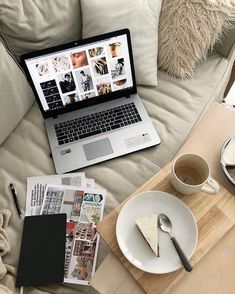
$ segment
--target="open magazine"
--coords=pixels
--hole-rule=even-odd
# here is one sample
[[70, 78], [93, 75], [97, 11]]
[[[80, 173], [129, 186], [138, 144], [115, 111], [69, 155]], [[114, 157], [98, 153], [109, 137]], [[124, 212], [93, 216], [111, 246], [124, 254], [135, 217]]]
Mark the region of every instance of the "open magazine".
[[[96, 261], [98, 252], [99, 236], [96, 231], [96, 224], [102, 219], [103, 215], [105, 199], [105, 190], [99, 189], [94, 189], [94, 180], [86, 179], [84, 173], [78, 173], [76, 174], [71, 174], [71, 176], [77, 177], [76, 181], [83, 183], [83, 186], [65, 185], [60, 184], [65, 182], [62, 178], [64, 177], [68, 177], [68, 175], [33, 177], [28, 179], [29, 186], [27, 186], [27, 197], [32, 198], [36, 195], [30, 192], [35, 191], [35, 184], [37, 187], [44, 186], [45, 190], [43, 196], [37, 206], [37, 208], [32, 210], [30, 206], [31, 201], [27, 199], [28, 205], [28, 212], [34, 212], [34, 214], [46, 214], [67, 213], [66, 239], [65, 262], [65, 283], [73, 283], [77, 284], [88, 285], [91, 278], [95, 271]], [[71, 177], [69, 181], [67, 178], [66, 183], [70, 183], [74, 182]], [[51, 185], [50, 181], [56, 183]], [[80, 180], [77, 180], [80, 175]]]

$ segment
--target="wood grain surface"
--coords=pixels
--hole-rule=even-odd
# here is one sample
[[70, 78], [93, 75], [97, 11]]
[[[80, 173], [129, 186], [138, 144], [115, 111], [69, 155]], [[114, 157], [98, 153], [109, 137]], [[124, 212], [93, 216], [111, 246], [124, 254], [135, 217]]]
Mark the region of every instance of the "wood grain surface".
[[170, 163], [136, 191], [126, 199], [127, 200], [113, 210], [109, 215], [104, 218], [102, 222], [98, 224], [97, 229], [101, 236], [109, 246], [114, 253], [128, 270], [134, 278], [144, 290], [146, 293], [172, 293], [174, 285], [184, 278], [187, 274], [182, 268], [172, 273], [159, 275], [149, 274], [138, 269], [128, 262], [121, 252], [117, 243], [115, 232], [116, 222], [119, 213], [124, 204], [131, 198], [144, 191], [164, 191], [174, 195], [180, 199], [190, 208], [196, 219], [198, 227], [199, 236], [197, 248], [193, 256], [190, 261], [194, 267], [222, 238], [226, 233], [232, 229], [235, 223], [235, 198], [221, 185], [219, 193], [213, 196], [200, 192], [190, 195], [183, 195], [175, 191], [170, 182], [170, 175], [171, 163]]

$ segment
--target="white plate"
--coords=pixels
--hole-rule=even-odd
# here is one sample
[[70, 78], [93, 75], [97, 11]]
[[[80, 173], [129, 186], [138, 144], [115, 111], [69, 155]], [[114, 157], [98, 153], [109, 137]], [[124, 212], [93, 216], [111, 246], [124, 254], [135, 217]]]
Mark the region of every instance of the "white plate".
[[190, 259], [196, 248], [198, 236], [197, 224], [193, 215], [187, 206], [180, 200], [174, 196], [168, 193], [159, 191], [151, 191], [149, 192], [144, 192], [132, 198], [124, 205], [119, 214], [116, 226], [116, 234], [118, 243], [121, 250], [125, 257], [136, 267], [146, 272], [157, 274], [169, 273], [176, 270], [182, 266], [182, 264], [175, 250], [169, 235], [170, 234], [162, 232], [159, 228], [159, 237], [160, 257], [156, 257], [147, 243], [135, 225], [135, 220], [139, 217], [152, 213], [158, 214], [163, 213], [167, 215], [172, 220], [172, 233], [176, 238], [187, 257]]
[[233, 177], [232, 176], [229, 172], [227, 167], [223, 159], [223, 154], [229, 142], [234, 138], [235, 138], [233, 135], [232, 137], [231, 137], [225, 141], [222, 147], [221, 152], [221, 157], [220, 161], [224, 172], [225, 174], [228, 178], [233, 184], [234, 186], [235, 184], [235, 178]]

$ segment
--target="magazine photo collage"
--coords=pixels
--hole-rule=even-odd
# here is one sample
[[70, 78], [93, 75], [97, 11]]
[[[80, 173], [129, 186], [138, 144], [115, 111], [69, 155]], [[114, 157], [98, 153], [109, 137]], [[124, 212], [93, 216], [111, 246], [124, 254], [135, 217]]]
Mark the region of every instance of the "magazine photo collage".
[[97, 96], [106, 94], [132, 86], [132, 80], [130, 70], [130, 63], [128, 53], [127, 43], [124, 36], [113, 38], [108, 41], [98, 42], [93, 45], [85, 46], [75, 49], [62, 52], [44, 57], [41, 57], [35, 60], [33, 65], [34, 79], [37, 83], [37, 90], [45, 110], [55, 110], [70, 104], [91, 98]]
[[87, 285], [95, 270], [95, 263], [98, 250], [98, 243], [99, 237], [96, 231], [96, 224], [102, 219], [104, 206], [105, 196], [103, 190], [89, 189], [81, 189], [77, 187], [61, 185], [60, 186], [52, 185], [48, 185], [45, 192], [45, 195], [41, 210], [41, 214], [67, 213], [66, 238], [65, 261], [65, 267], [64, 282], [73, 283], [79, 282], [81, 284]]

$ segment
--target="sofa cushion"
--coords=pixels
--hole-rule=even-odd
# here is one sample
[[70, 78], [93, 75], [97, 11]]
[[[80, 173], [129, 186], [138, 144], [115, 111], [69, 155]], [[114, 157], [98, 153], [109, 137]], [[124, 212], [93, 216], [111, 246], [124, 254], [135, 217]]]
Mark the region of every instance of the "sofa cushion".
[[159, 84], [157, 88], [149, 87], [139, 87], [138, 91], [149, 114], [159, 134], [162, 141], [160, 145], [155, 147], [139, 151], [142, 155], [150, 159], [161, 167], [165, 166], [173, 157], [187, 138], [195, 123], [203, 116], [210, 106], [215, 100], [222, 101], [222, 95], [229, 79], [232, 65], [224, 58], [217, 54], [215, 54], [207, 58], [207, 61], [203, 63], [197, 68], [193, 79], [189, 80], [182, 80], [172, 77], [159, 70]]
[[158, 40], [157, 29], [158, 31], [158, 23], [161, 6], [161, 0], [132, 0], [128, 1], [124, 0], [114, 1], [105, 0], [101, 1], [97, 0], [81, 0], [82, 18], [83, 25], [82, 32], [83, 39], [84, 38], [92, 36], [120, 29], [125, 28], [129, 28], [131, 32], [132, 43], [136, 76], [137, 84], [153, 86], [157, 86], [157, 62]]
[[164, 70], [169, 74], [178, 78], [191, 78], [194, 72], [195, 68], [201, 60], [205, 59], [208, 51], [212, 49], [215, 43], [219, 38], [226, 27], [230, 27], [228, 22], [235, 14], [235, 4], [234, 0], [213, 0], [193, 0], [189, 1], [185, 0], [177, 0], [173, 1], [163, 0], [161, 13], [159, 23], [159, 56], [158, 63], [160, 68]]
[[81, 21], [80, 0], [56, 0], [52, 1], [40, 0], [26, 0], [22, 1], [16, 0], [1, 0], [0, 5], [0, 21], [1, 33], [6, 42], [16, 55], [64, 43], [71, 41], [77, 40], [81, 38]]
[[0, 146], [24, 116], [31, 106], [34, 100], [34, 96], [31, 89], [26, 81], [25, 76], [12, 57], [8, 52], [0, 39], [0, 57], [1, 61], [0, 74], [0, 86], [1, 90], [0, 99]]

